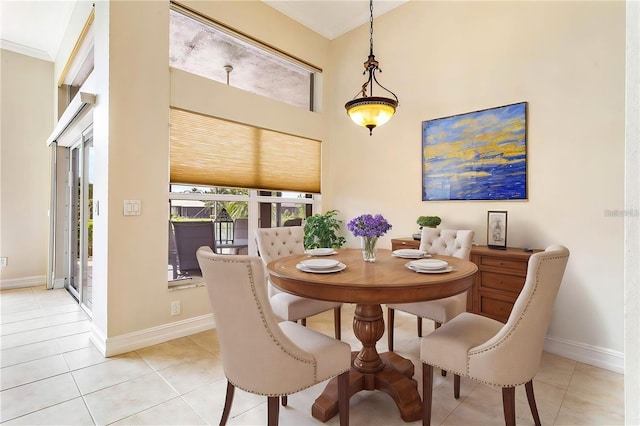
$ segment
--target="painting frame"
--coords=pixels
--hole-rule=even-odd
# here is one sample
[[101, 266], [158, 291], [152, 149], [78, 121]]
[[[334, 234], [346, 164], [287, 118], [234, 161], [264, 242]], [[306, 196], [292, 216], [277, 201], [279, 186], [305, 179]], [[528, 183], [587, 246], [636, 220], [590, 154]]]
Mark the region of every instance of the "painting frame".
[[511, 200], [527, 200], [527, 101], [423, 121], [422, 128], [422, 201]]
[[487, 246], [491, 249], [507, 250], [507, 243], [508, 211], [487, 211]]

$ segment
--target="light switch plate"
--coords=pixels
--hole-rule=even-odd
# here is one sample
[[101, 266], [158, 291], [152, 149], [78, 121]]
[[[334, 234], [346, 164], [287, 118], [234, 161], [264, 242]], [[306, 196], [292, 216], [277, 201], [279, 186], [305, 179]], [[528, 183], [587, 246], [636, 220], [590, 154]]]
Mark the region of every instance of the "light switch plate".
[[137, 215], [141, 215], [141, 201], [139, 200], [124, 200], [123, 214], [126, 216]]

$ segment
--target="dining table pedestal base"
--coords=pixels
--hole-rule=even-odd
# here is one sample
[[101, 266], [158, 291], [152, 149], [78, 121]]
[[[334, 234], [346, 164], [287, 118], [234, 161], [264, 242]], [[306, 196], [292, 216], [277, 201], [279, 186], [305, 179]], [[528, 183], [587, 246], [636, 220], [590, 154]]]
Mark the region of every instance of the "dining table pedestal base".
[[[386, 393], [393, 398], [405, 423], [416, 421], [422, 418], [422, 401], [418, 392], [417, 383], [413, 378], [414, 372], [414, 366], [411, 361], [393, 352], [387, 352], [379, 355], [383, 363], [383, 367], [378, 371], [370, 373], [361, 372], [353, 367], [353, 362], [359, 352], [352, 352], [352, 366], [350, 374], [349, 397], [362, 390], [379, 390]], [[329, 383], [322, 394], [316, 399], [312, 407], [312, 416], [322, 422], [326, 422], [338, 413], [338, 385], [337, 378], [333, 378]]]
[[[406, 267], [406, 260], [395, 258], [390, 250], [380, 249], [375, 262], [363, 262], [361, 251], [356, 249], [341, 249], [334, 254], [334, 259], [347, 266], [341, 272], [316, 274], [299, 270], [297, 265], [307, 258], [306, 254], [292, 255], [270, 262], [267, 266], [272, 282], [280, 289], [298, 296], [314, 299], [356, 304], [353, 319], [353, 334], [361, 344], [360, 352], [352, 352], [348, 398], [358, 392], [379, 390], [391, 396], [397, 406], [402, 419], [407, 422], [417, 421], [422, 418], [422, 403], [414, 373], [414, 366], [411, 361], [393, 352], [379, 354], [376, 347], [385, 330], [384, 316], [381, 304], [396, 303], [409, 303], [441, 299], [465, 292], [472, 287], [477, 266], [470, 261], [448, 256], [432, 256], [448, 263], [453, 268], [445, 274], [422, 274], [411, 271]], [[315, 401], [312, 407], [312, 416], [324, 423], [338, 413], [338, 384], [335, 378], [330, 380], [324, 391]]]

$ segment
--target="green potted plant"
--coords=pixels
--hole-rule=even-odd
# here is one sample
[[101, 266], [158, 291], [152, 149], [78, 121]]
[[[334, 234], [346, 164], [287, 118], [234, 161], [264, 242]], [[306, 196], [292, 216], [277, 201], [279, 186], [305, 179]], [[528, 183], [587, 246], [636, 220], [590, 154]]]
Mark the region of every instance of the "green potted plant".
[[421, 216], [417, 219], [417, 223], [421, 228], [424, 227], [430, 227], [434, 228], [438, 226], [441, 222], [441, 218], [437, 216]]
[[305, 249], [322, 248], [339, 248], [347, 242], [343, 236], [339, 235], [340, 225], [342, 221], [336, 218], [338, 210], [330, 210], [323, 214], [316, 214], [306, 218], [304, 226], [304, 243]]

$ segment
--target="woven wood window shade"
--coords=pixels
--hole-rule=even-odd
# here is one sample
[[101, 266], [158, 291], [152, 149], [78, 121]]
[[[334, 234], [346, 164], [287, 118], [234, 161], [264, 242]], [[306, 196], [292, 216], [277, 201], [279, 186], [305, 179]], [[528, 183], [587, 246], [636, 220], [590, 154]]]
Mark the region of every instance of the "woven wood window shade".
[[319, 141], [294, 136], [178, 109], [172, 108], [170, 118], [171, 122], [170, 139], [170, 183], [294, 191], [310, 193], [320, 193], [320, 163], [321, 153]]

